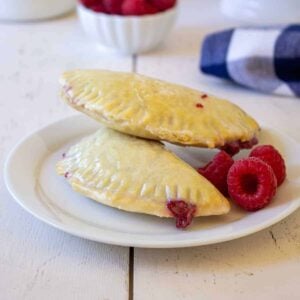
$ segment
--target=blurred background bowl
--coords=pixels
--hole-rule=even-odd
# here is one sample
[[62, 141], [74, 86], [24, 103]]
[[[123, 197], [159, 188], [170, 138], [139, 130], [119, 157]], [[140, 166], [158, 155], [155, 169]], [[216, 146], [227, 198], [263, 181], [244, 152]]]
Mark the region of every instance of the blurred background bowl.
[[77, 9], [80, 20], [84, 30], [94, 41], [102, 45], [116, 50], [121, 53], [132, 54], [144, 52], [148, 51], [156, 47], [163, 42], [173, 26], [175, 22], [177, 11], [177, 5], [165, 11], [154, 14], [139, 16], [131, 16], [113, 15], [95, 12], [87, 8], [80, 4], [78, 4]]
[[0, 19], [3, 20], [22, 21], [39, 20], [47, 18], [51, 18], [68, 12], [75, 8], [76, 0], [0, 0]]
[[221, 0], [220, 4], [221, 12], [225, 15], [242, 23], [250, 24], [267, 25], [290, 23], [299, 23], [300, 17], [300, 0]]

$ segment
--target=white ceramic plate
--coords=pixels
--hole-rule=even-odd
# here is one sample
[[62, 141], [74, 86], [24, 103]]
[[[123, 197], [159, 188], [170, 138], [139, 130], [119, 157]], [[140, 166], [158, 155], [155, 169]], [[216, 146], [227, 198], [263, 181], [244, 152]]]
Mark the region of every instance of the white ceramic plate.
[[[261, 143], [267, 143], [275, 145], [283, 154], [286, 160], [288, 172], [288, 178], [279, 189], [277, 194], [271, 205], [260, 211], [253, 213], [244, 212], [233, 205], [231, 212], [226, 216], [196, 218], [188, 230], [183, 231], [175, 228], [174, 219], [162, 219], [141, 214], [129, 213], [102, 205], [75, 193], [63, 178], [56, 175], [54, 166], [71, 144], [96, 130], [98, 124], [84, 116], [76, 115], [48, 126], [30, 135], [18, 144], [8, 157], [5, 168], [5, 180], [8, 189], [16, 201], [25, 209], [39, 219], [57, 228], [74, 235], [93, 240], [106, 243], [127, 246], [160, 248], [183, 247], [210, 244], [235, 239], [259, 231], [281, 220], [300, 207], [300, 146], [288, 137], [278, 132], [264, 128], [260, 137]], [[195, 166], [201, 165], [210, 159], [215, 152], [211, 150], [184, 148], [172, 145], [167, 145], [185, 160]]]

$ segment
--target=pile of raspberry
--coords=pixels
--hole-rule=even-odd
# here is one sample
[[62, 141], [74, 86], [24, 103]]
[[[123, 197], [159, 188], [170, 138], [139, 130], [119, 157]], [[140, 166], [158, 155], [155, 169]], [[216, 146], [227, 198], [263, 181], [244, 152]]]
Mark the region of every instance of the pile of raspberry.
[[150, 14], [153, 14], [164, 11], [171, 8], [176, 5], [176, 0], [80, 0], [81, 3], [87, 8], [92, 10], [96, 12], [116, 15], [133, 16], [138, 16]]
[[222, 150], [205, 166], [198, 169], [198, 172], [215, 185], [223, 195], [228, 196], [239, 206], [248, 211], [256, 211], [263, 208], [269, 204], [275, 195], [277, 188], [282, 184], [286, 177], [286, 169], [284, 160], [278, 150], [271, 145], [261, 145], [253, 149], [250, 153], [248, 157], [234, 161], [232, 157], [226, 152]]

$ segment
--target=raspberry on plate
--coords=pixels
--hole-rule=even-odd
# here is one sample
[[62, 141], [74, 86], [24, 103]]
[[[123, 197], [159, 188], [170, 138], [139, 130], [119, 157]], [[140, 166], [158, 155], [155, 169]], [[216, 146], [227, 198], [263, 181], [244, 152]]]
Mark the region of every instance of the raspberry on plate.
[[171, 200], [167, 202], [167, 207], [175, 218], [176, 220], [176, 227], [182, 229], [187, 227], [191, 223], [193, 218], [196, 211], [196, 206], [193, 204], [189, 204], [183, 200]]
[[167, 10], [168, 9], [174, 6], [175, 6], [176, 2], [176, 0], [150, 0], [151, 3], [157, 8], [161, 11]]
[[149, 14], [153, 14], [158, 12], [158, 9], [154, 6], [145, 0], [124, 0], [123, 4], [122, 5], [122, 11], [123, 15], [136, 15], [136, 16]]
[[276, 178], [272, 169], [268, 164], [258, 158], [250, 157], [251, 158], [242, 159], [235, 162], [229, 170], [227, 180], [230, 197], [241, 207], [249, 211], [255, 211], [260, 209], [269, 204], [276, 192], [277, 182]]
[[227, 177], [228, 172], [230, 168], [233, 164], [234, 162], [231, 156], [224, 151], [221, 151], [217, 154], [216, 154], [212, 161], [207, 164], [206, 166], [199, 168], [198, 167], [198, 172], [212, 183], [224, 196], [228, 196]]
[[277, 179], [277, 186], [279, 186], [282, 184], [286, 177], [286, 168], [284, 160], [279, 152], [271, 145], [261, 145], [263, 146], [259, 146], [252, 150], [249, 156], [252, 157], [256, 157], [262, 160], [271, 166]]

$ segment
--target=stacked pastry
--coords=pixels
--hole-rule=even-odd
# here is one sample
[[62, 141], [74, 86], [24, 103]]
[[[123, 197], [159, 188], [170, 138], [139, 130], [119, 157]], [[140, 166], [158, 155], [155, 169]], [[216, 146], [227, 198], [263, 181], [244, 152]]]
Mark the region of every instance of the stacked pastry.
[[167, 149], [161, 141], [165, 141], [185, 146], [194, 146], [210, 148], [230, 148], [233, 144], [243, 148], [249, 146], [259, 130], [258, 124], [236, 105], [189, 88], [161, 81], [136, 74], [97, 70], [76, 70], [64, 73], [60, 81], [62, 88], [62, 99], [72, 107], [99, 121], [99, 130], [72, 147], [57, 165], [57, 173], [65, 176], [74, 190], [94, 200], [109, 206], [132, 212], [149, 214], [161, 217], [175, 217], [177, 226], [183, 228], [190, 224], [193, 217], [226, 214], [230, 209], [229, 202], [211, 183], [199, 174], [196, 170]]

